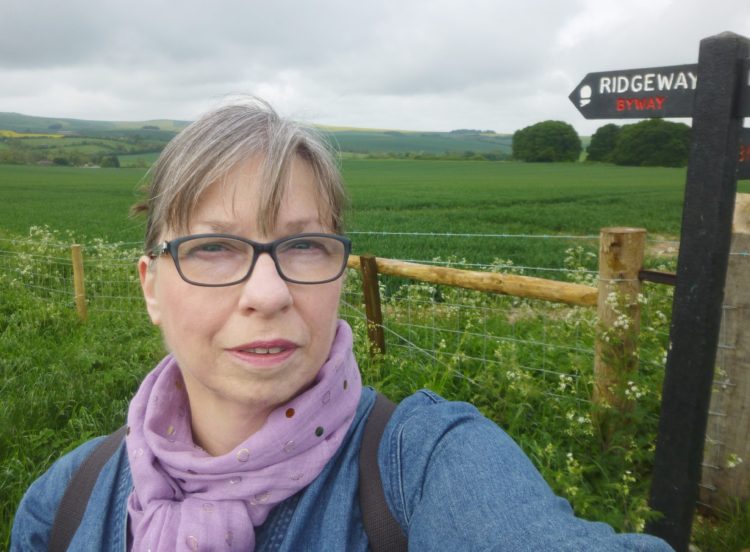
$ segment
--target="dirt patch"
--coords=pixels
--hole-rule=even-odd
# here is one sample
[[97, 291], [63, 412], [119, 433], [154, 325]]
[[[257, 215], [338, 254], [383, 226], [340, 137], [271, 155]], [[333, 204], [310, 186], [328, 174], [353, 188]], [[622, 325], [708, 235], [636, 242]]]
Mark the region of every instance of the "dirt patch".
[[679, 250], [679, 242], [678, 238], [672, 236], [654, 235], [649, 235], [647, 238], [645, 254], [646, 258], [669, 259], [672, 259], [677, 257]]

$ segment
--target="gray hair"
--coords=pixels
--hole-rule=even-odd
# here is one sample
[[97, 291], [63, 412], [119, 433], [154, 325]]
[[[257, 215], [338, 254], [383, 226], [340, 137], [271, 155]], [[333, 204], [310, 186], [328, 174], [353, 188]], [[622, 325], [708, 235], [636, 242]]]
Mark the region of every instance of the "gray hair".
[[258, 156], [262, 158], [259, 174], [262, 184], [257, 209], [257, 223], [262, 233], [267, 233], [274, 228], [282, 200], [288, 184], [291, 164], [297, 156], [307, 162], [313, 171], [320, 198], [321, 221], [330, 223], [331, 229], [339, 234], [343, 229], [342, 217], [346, 199], [343, 183], [333, 152], [327, 142], [314, 130], [279, 116], [267, 102], [257, 98], [250, 98], [214, 109], [187, 127], [169, 142], [148, 174], [147, 197], [144, 203], [134, 206], [133, 212], [148, 212], [145, 241], [146, 252], [155, 247], [162, 233], [167, 229], [184, 230], [188, 228], [191, 215], [210, 186], [224, 180], [233, 169], [250, 157]]

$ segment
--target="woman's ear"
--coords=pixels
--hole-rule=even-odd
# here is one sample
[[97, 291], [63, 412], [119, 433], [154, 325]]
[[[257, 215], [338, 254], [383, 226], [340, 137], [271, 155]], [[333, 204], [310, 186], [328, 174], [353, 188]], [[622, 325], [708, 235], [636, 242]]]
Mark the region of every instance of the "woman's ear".
[[138, 262], [138, 269], [141, 286], [146, 304], [147, 311], [153, 324], [159, 325], [161, 320], [158, 300], [156, 296], [156, 267], [153, 259], [147, 256], [141, 256]]

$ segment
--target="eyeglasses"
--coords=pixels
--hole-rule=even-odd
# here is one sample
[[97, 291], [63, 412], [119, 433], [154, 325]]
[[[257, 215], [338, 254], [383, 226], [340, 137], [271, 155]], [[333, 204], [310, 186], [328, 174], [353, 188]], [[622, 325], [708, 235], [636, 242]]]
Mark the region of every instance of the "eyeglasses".
[[302, 233], [281, 238], [268, 243], [260, 243], [229, 234], [196, 234], [167, 241], [153, 249], [148, 256], [155, 258], [167, 253], [171, 256], [182, 279], [190, 284], [209, 287], [229, 286], [241, 283], [249, 278], [260, 254], [269, 253], [281, 278], [291, 283], [308, 284], [320, 284], [336, 280], [344, 271], [351, 248], [351, 240], [340, 235], [320, 233]]

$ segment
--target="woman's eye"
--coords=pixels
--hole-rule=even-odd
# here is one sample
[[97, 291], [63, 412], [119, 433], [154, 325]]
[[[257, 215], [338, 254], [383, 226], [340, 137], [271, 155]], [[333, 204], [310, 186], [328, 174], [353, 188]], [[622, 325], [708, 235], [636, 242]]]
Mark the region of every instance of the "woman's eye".
[[225, 245], [218, 243], [209, 243], [198, 246], [200, 250], [206, 252], [218, 252], [225, 251], [226, 249]]
[[295, 240], [284, 245], [280, 250], [281, 253], [287, 252], [296, 253], [305, 253], [322, 252], [326, 251], [326, 246], [321, 240], [307, 239], [301, 239], [299, 240]]
[[229, 242], [215, 241], [208, 242], [186, 243], [185, 248], [184, 255], [189, 257], [202, 256], [211, 256], [227, 254], [234, 254], [239, 253], [241, 248], [237, 245]]

